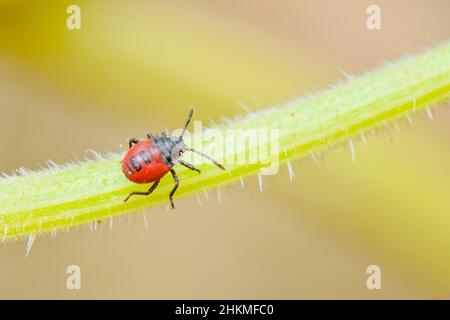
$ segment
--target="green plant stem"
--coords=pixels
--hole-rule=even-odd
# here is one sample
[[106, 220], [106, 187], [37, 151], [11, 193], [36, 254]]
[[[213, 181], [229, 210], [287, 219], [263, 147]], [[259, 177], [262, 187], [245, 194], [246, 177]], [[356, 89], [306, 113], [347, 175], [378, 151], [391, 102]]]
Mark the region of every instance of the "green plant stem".
[[[448, 99], [450, 95], [450, 43], [445, 43], [418, 55], [404, 58], [358, 77], [354, 78], [313, 95], [289, 102], [285, 105], [257, 112], [218, 127], [222, 131], [233, 128], [279, 129], [279, 155], [280, 163], [299, 158], [336, 144], [391, 121], [424, 108], [430, 108]], [[170, 174], [162, 180], [158, 189], [149, 197], [136, 197], [127, 203], [122, 200], [131, 191], [148, 189], [148, 185], [139, 186], [126, 180], [120, 168], [120, 154], [114, 154], [102, 159], [32, 172], [25, 172], [19, 176], [7, 177], [0, 180], [0, 237], [9, 238], [71, 227], [78, 224], [99, 221], [114, 216], [167, 202], [173, 183]], [[178, 168], [181, 184], [175, 198], [198, 192], [203, 189], [236, 181], [244, 176], [257, 174], [264, 164], [260, 163], [249, 165], [228, 164], [226, 173], [207, 163], [203, 163], [198, 166], [203, 172], [199, 175], [182, 167]], [[258, 144], [249, 144], [248, 150], [258, 148]], [[214, 142], [204, 140], [205, 149]]]

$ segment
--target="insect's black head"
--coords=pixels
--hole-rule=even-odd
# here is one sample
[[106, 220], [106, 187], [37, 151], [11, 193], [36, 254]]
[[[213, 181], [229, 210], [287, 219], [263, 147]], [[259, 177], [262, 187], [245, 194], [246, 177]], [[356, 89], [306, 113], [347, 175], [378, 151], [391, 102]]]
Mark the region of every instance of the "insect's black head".
[[187, 149], [187, 147], [182, 138], [172, 138], [171, 140], [172, 144], [171, 149], [171, 156], [174, 161], [178, 160], [181, 156]]

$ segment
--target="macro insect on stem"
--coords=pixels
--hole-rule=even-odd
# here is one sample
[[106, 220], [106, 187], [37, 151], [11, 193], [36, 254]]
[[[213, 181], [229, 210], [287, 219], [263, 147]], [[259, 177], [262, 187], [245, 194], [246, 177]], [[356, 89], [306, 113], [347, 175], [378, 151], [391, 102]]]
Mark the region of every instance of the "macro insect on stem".
[[194, 112], [194, 108], [191, 108], [180, 136], [171, 138], [164, 132], [158, 135], [147, 134], [147, 139], [141, 140], [134, 138], [129, 138], [129, 149], [122, 161], [122, 170], [127, 178], [131, 181], [136, 183], [143, 184], [154, 182], [146, 192], [138, 191], [131, 192], [123, 201], [126, 202], [134, 195], [149, 195], [155, 190], [159, 183], [161, 178], [169, 172], [172, 174], [175, 184], [169, 195], [172, 209], [174, 207], [173, 196], [179, 185], [179, 180], [175, 170], [173, 168], [177, 163], [189, 169], [200, 173], [200, 170], [191, 164], [180, 159], [181, 155], [186, 151], [190, 151], [198, 154], [209, 160], [222, 170], [226, 170], [224, 166], [209, 156], [201, 152], [186, 146], [183, 140], [183, 136], [190, 122]]

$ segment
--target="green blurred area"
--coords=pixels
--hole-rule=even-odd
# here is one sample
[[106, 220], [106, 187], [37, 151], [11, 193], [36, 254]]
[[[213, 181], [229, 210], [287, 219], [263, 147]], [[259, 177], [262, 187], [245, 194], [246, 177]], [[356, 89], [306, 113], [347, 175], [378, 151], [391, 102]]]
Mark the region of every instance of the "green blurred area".
[[[0, 249], [0, 297], [126, 298], [445, 298], [449, 296], [450, 243], [449, 158], [450, 115], [447, 106], [436, 110], [433, 121], [417, 114], [412, 125], [405, 121], [400, 124], [400, 131], [386, 130], [371, 136], [367, 147], [356, 140], [356, 163], [351, 162], [350, 153], [345, 145], [327, 153], [316, 163], [308, 159], [295, 164], [296, 179], [290, 184], [285, 167], [277, 176], [265, 178], [264, 194], [259, 194], [256, 179], [247, 180], [243, 192], [238, 185], [222, 191], [222, 204], [218, 203], [213, 189], [208, 201], [202, 194], [203, 210], [194, 197], [180, 201], [176, 213], [153, 210], [149, 215], [150, 231], [143, 230], [141, 215], [137, 214], [116, 222], [112, 232], [103, 231], [102, 238], [86, 229], [57, 239], [38, 238], [30, 257], [24, 260], [24, 243], [4, 246]], [[116, 150], [130, 136], [144, 136], [146, 132], [179, 127], [189, 106], [197, 106], [196, 118], [206, 123], [220, 122], [222, 116], [232, 117], [243, 113], [240, 102], [254, 110], [279, 104], [296, 96], [312, 92], [344, 78], [342, 71], [358, 74], [382, 62], [450, 38], [449, 3], [445, 1], [378, 1], [382, 12], [382, 31], [369, 31], [366, 27], [366, 11], [369, 1], [241, 1], [76, 1], [81, 9], [81, 30], [67, 30], [66, 25], [68, 1], [0, 1], [0, 169], [4, 173], [23, 166], [35, 169], [49, 159], [61, 163], [85, 157], [85, 150]], [[86, 277], [84, 291], [76, 293], [64, 289], [64, 268], [69, 264], [80, 264]], [[369, 264], [381, 265], [383, 290], [367, 291], [365, 270]]]
[[[111, 1], [84, 1], [77, 3], [83, 10], [82, 30], [68, 30], [64, 28], [67, 15], [61, 14], [71, 2], [61, 1], [56, 5], [33, 2], [22, 6], [12, 6], [4, 10], [2, 16], [2, 47], [16, 57], [28, 62], [50, 82], [56, 82], [58, 90], [94, 101], [113, 112], [123, 113], [123, 108], [129, 110], [128, 120], [135, 120], [135, 113], [139, 112], [144, 118], [156, 117], [161, 121], [174, 111], [184, 111], [189, 104], [196, 103], [206, 117], [217, 115], [217, 109], [228, 115], [234, 114], [231, 109], [240, 100], [255, 100], [264, 104], [277, 102], [301, 88], [321, 74], [311, 73], [305, 60], [304, 65], [291, 64], [285, 59], [292, 54], [283, 54], [283, 48], [277, 48], [275, 43], [261, 43], [264, 39], [253, 38], [251, 34], [242, 35], [234, 27], [230, 29], [226, 21], [212, 21], [187, 4], [161, 4], [142, 2], [134, 3]], [[162, 115], [164, 109], [170, 111]]]

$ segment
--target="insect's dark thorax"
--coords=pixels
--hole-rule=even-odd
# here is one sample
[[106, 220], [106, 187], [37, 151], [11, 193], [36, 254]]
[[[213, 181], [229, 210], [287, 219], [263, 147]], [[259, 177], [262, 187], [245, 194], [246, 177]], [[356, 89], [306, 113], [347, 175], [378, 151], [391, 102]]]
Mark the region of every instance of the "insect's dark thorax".
[[164, 136], [151, 136], [150, 140], [153, 146], [158, 149], [159, 152], [161, 153], [162, 159], [166, 165], [170, 167], [174, 165], [173, 156], [172, 151], [173, 153], [174, 148], [176, 148], [178, 142], [171, 139], [171, 138]]

